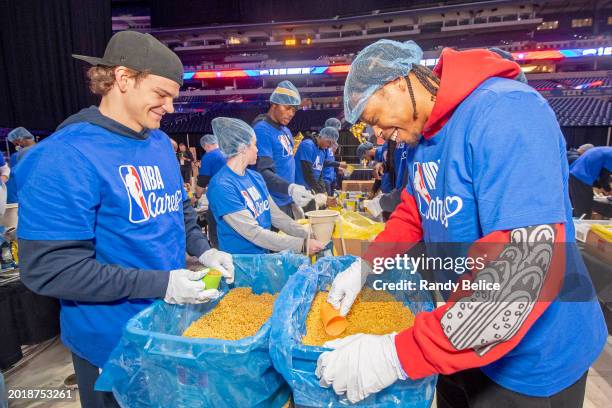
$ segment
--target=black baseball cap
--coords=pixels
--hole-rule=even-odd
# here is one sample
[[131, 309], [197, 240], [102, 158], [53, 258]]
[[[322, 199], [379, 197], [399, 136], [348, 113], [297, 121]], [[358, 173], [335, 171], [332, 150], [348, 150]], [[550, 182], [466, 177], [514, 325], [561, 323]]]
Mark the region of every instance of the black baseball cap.
[[183, 66], [178, 56], [166, 46], [158, 40], [149, 34], [145, 34], [134, 31], [120, 31], [112, 36], [107, 45], [104, 54], [103, 58], [72, 54], [74, 58], [85, 61], [92, 65], [111, 66], [123, 66], [141, 72], [147, 70], [152, 74], [167, 78], [181, 85], [183, 84]]

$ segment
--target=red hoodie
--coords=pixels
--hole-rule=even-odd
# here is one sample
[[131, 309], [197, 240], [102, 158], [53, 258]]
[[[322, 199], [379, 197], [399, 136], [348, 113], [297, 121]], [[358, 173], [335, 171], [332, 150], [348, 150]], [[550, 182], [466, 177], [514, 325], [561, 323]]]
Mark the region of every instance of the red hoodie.
[[[538, 301], [518, 332], [507, 341], [498, 344], [489, 352], [481, 356], [472, 349], [456, 350], [443, 331], [441, 321], [446, 311], [455, 304], [455, 300], [466, 293], [455, 293], [447, 303], [431, 312], [418, 314], [413, 327], [396, 335], [396, 349], [403, 369], [410, 378], [415, 379], [438, 373], [448, 374], [470, 368], [484, 366], [502, 357], [518, 344], [529, 328], [545, 310], [550, 303]], [[455, 110], [481, 83], [492, 77], [516, 78], [520, 72], [520, 68], [515, 62], [504, 59], [496, 53], [482, 49], [463, 51], [444, 49], [434, 73], [441, 79], [436, 102], [423, 130], [423, 136], [429, 139], [439, 132], [452, 116]], [[392, 214], [383, 231], [369, 247], [365, 257], [371, 264], [374, 257], [394, 256], [399, 253], [404, 253], [413, 245], [423, 239], [422, 220], [414, 197], [405, 190], [402, 193], [402, 202]], [[509, 231], [496, 231], [475, 242], [499, 242], [499, 251], [509, 240]], [[554, 298], [551, 293], [558, 293], [560, 280], [555, 278], [558, 274], [548, 272], [554, 277], [548, 280], [541, 293], [548, 299]], [[564, 256], [555, 255], [551, 270], [555, 272], [562, 271], [565, 264]], [[564, 241], [564, 225], [555, 225], [557, 241]], [[497, 254], [490, 253], [489, 259], [495, 259]], [[466, 274], [465, 279], [472, 279], [472, 274]]]

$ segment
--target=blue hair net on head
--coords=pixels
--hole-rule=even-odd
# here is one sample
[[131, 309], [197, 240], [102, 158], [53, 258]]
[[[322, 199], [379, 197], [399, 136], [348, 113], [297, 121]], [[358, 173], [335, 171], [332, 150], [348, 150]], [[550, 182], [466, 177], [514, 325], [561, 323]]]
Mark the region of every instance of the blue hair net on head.
[[325, 122], [324, 127], [332, 127], [338, 130], [340, 130], [340, 129], [342, 125], [340, 120], [336, 118], [333, 117], [328, 119]]
[[250, 145], [251, 141], [256, 137], [253, 129], [245, 122], [239, 119], [223, 117], [218, 117], [212, 120], [212, 126], [214, 135], [218, 138], [220, 148], [227, 157], [232, 157], [239, 153], [245, 148]]
[[368, 142], [360, 144], [357, 148], [357, 149], [356, 153], [360, 161], [361, 160], [362, 160], [366, 152], [374, 148], [373, 144], [369, 142]]
[[9, 132], [7, 136], [7, 140], [10, 142], [14, 142], [15, 140], [28, 139], [34, 139], [34, 137], [28, 130], [23, 127], [18, 127]]
[[422, 58], [423, 53], [420, 47], [413, 41], [401, 42], [389, 40], [380, 40], [363, 49], [351, 64], [344, 88], [344, 114], [347, 121], [354, 124], [358, 122], [370, 96], [387, 83], [401, 77], [408, 75], [412, 68], [413, 64], [418, 64]]
[[331, 140], [329, 141], [335, 142], [338, 140], [339, 136], [338, 130], [336, 128], [329, 126], [322, 128], [319, 133], [319, 137], [326, 140]]
[[200, 143], [203, 149], [204, 147], [204, 145], [207, 144], [211, 145], [218, 144], [218, 140], [216, 136], [212, 134], [206, 134], [200, 138]]
[[[487, 50], [494, 52], [503, 58], [511, 61], [516, 62], [514, 58], [511, 53], [496, 47], [492, 47]], [[523, 71], [521, 70], [520, 72], [514, 79], [520, 82], [527, 84], [527, 79]]]
[[301, 104], [301, 98], [298, 90], [290, 81], [286, 80], [279, 83], [276, 88], [273, 92], [270, 97], [270, 102], [277, 104], [283, 105], [287, 105], [298, 106]]

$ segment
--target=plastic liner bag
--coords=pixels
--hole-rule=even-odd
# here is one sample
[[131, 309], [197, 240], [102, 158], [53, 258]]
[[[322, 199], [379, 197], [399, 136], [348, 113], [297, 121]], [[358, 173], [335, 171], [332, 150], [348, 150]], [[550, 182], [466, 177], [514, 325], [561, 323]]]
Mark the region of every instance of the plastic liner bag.
[[336, 223], [333, 234], [333, 238], [356, 239], [369, 241], [371, 240], [384, 230], [385, 223], [374, 221], [354, 211], [343, 211]]
[[[154, 407], [280, 407], [289, 400], [290, 390], [282, 376], [274, 370], [268, 352], [268, 343], [270, 324], [269, 319], [255, 335], [236, 341], [188, 338], [180, 336], [191, 323], [213, 309], [220, 299], [211, 303], [198, 305], [172, 305], [158, 301], [131, 319], [126, 326], [119, 344], [112, 353], [96, 384], [96, 391], [112, 391], [120, 405], [127, 408]], [[264, 292], [275, 293], [280, 291], [291, 275], [308, 262], [306, 257], [287, 252], [277, 254], [255, 255], [234, 255], [235, 282], [231, 287], [251, 287], [256, 294]], [[229, 289], [223, 281], [219, 289], [225, 295]]]
[[[337, 274], [349, 266], [356, 258], [351, 256], [321, 258], [313, 267], [303, 268], [290, 278], [277, 299], [272, 318], [272, 328], [270, 336], [270, 354], [275, 368], [281, 373], [292, 389], [295, 405], [302, 407], [331, 407], [350, 406], [387, 407], [429, 407], [433, 398], [437, 376], [433, 376], [415, 381], [410, 380], [400, 381], [356, 404], [351, 404], [346, 397], [336, 395], [332, 388], [322, 388], [315, 374], [317, 359], [327, 348], [303, 345], [301, 340], [305, 332], [305, 322], [312, 301], [317, 291], [326, 290], [330, 287], [333, 279]], [[433, 309], [433, 303], [429, 293], [425, 291], [405, 291], [392, 293], [396, 299], [401, 301], [415, 314]], [[418, 273], [412, 274], [408, 271], [388, 270], [383, 274], [385, 281], [398, 281], [402, 279], [416, 281], [420, 279]], [[372, 280], [381, 279], [379, 275], [369, 276], [366, 285], [371, 286]]]

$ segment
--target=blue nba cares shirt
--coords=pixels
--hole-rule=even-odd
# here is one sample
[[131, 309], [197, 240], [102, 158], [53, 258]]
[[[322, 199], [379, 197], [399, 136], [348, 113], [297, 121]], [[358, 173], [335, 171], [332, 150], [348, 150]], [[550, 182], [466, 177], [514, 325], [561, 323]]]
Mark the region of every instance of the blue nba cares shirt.
[[312, 170], [312, 174], [315, 180], [319, 180], [323, 171], [324, 163], [327, 159], [328, 155], [328, 150], [319, 148], [314, 140], [310, 138], [306, 138], [299, 144], [295, 159], [297, 164], [295, 180], [297, 184], [303, 185], [306, 189], [312, 190], [313, 186], [309, 186], [302, 172], [301, 161], [306, 161], [312, 163], [311, 170]]
[[564, 223], [566, 234], [566, 267], [563, 294], [552, 303], [530, 329], [520, 343], [503, 357], [480, 369], [492, 380], [510, 390], [533, 396], [550, 396], [573, 384], [584, 374], [600, 352], [606, 340], [607, 332], [600, 307], [593, 293], [588, 289], [573, 299], [564, 299], [564, 294], [571, 293], [576, 282], [584, 282], [585, 287], [592, 288], [588, 274], [576, 247], [568, 191], [568, 170], [565, 141], [552, 110], [545, 99], [532, 88], [517, 81], [491, 77], [477, 87], [456, 109], [444, 127], [430, 139], [422, 138], [408, 162], [409, 180], [406, 188], [415, 198], [422, 222], [425, 241], [439, 243], [471, 243], [493, 232], [544, 224]]
[[225, 165], [226, 161], [226, 157], [221, 150], [218, 148], [209, 152], [208, 152], [203, 156], [199, 173], [200, 176], [205, 176], [212, 177]]
[[253, 217], [262, 228], [269, 230], [272, 226], [268, 191], [262, 176], [258, 172], [247, 169], [244, 175], [238, 175], [226, 165], [212, 178], [207, 191], [207, 197], [218, 226], [218, 237], [221, 250], [234, 254], [261, 254], [269, 251], [256, 245], [246, 239], [239, 234], [222, 218], [226, 215], [244, 210], [249, 211]]
[[[178, 166], [168, 136], [159, 130], [149, 131], [147, 139], [136, 139], [113, 133], [105, 128], [86, 122], [78, 122], [62, 127], [51, 136], [32, 148], [27, 157], [20, 161], [17, 182], [20, 193], [20, 220], [18, 228], [18, 238], [29, 240], [94, 240], [96, 260], [101, 263], [145, 270], [171, 270], [185, 267], [185, 227], [182, 203], [186, 198]], [[61, 300], [61, 339], [71, 351], [101, 368], [118, 342], [124, 326], [129, 319], [152, 303], [153, 299], [121, 299], [106, 303], [94, 303]]]
[[[293, 150], [294, 146], [294, 139], [290, 130], [285, 126], [281, 126], [271, 122], [268, 118], [258, 122], [253, 128], [256, 134], [257, 140], [258, 156], [263, 156], [271, 158], [274, 162], [276, 174], [290, 184], [295, 183], [295, 175], [296, 169]], [[282, 206], [292, 203], [292, 198], [287, 194], [279, 193], [272, 191], [271, 195], [277, 205]]]

